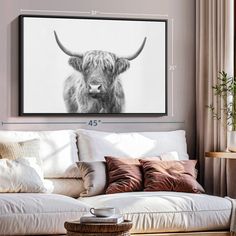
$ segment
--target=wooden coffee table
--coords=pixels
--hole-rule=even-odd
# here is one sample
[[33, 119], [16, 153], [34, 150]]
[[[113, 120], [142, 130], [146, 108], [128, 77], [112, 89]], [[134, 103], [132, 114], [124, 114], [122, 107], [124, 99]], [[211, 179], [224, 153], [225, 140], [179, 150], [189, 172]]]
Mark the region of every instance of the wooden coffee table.
[[84, 223], [82, 224], [78, 221], [65, 222], [64, 227], [66, 228], [68, 236], [128, 236], [130, 235], [129, 231], [132, 227], [132, 222], [127, 220], [126, 220], [122, 223], [118, 224], [112, 223], [114, 224], [108, 223]]

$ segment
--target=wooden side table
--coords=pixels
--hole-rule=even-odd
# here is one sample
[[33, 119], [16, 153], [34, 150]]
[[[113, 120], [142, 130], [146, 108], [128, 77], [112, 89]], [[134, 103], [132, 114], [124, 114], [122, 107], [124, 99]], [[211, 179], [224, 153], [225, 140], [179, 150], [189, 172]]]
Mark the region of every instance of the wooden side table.
[[227, 196], [231, 197], [232, 198], [236, 198], [236, 186], [235, 188], [236, 178], [235, 174], [236, 166], [236, 153], [232, 152], [205, 152], [205, 157], [212, 158], [220, 158], [227, 159], [226, 164], [226, 182]]
[[232, 152], [205, 152], [205, 157], [218, 158], [234, 159], [236, 159], [236, 153]]
[[103, 223], [84, 223], [82, 224], [78, 221], [65, 222], [64, 227], [66, 228], [68, 236], [128, 236], [130, 235], [129, 231], [132, 227], [132, 222], [127, 220], [123, 221], [125, 222], [119, 224]]

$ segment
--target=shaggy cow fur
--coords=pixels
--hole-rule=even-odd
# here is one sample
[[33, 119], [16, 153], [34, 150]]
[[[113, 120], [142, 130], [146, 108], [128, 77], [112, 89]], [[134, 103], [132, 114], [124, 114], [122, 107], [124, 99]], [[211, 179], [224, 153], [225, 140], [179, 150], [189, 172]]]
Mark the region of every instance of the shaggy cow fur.
[[[128, 69], [130, 65], [129, 60], [122, 58], [118, 58], [112, 53], [101, 51], [90, 51], [84, 54], [83, 58], [75, 57], [71, 57], [69, 60], [69, 64], [76, 70], [74, 74], [67, 78], [64, 85], [64, 99], [66, 106], [68, 112], [73, 113], [120, 113], [124, 111], [124, 104], [125, 98], [122, 85], [118, 75]], [[99, 85], [100, 89], [98, 93], [89, 92], [89, 85]]]

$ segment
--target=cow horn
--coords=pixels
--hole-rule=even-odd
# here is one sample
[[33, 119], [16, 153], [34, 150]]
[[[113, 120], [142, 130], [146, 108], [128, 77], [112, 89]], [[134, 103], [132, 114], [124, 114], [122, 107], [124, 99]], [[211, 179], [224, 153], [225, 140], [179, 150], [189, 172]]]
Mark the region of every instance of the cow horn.
[[137, 56], [138, 58], [138, 56], [142, 51], [145, 45], [147, 37], [145, 37], [143, 41], [141, 46], [140, 47], [137, 51], [137, 52], [130, 56], [126, 57], [125, 58], [125, 59], [130, 60], [132, 60], [136, 58]]
[[75, 53], [72, 52], [65, 48], [60, 41], [57, 35], [56, 31], [54, 31], [54, 35], [57, 43], [58, 45], [64, 53], [70, 56], [75, 57], [83, 57], [83, 54]]

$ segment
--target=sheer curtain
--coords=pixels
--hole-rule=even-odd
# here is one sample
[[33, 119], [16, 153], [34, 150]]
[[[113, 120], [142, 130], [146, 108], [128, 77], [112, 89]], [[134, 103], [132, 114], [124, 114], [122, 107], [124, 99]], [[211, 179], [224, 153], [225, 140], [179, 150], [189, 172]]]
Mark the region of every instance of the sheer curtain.
[[216, 98], [212, 90], [212, 86], [216, 84], [217, 80], [218, 72], [224, 70], [231, 76], [233, 75], [233, 0], [196, 0], [196, 104], [197, 140], [197, 149], [200, 165], [201, 180], [207, 192], [216, 195], [223, 196], [227, 194], [227, 168], [226, 161], [222, 159], [214, 159], [204, 157], [204, 151], [225, 151], [227, 144], [227, 131], [225, 125], [225, 116], [220, 120], [215, 120], [212, 118], [210, 110], [206, 108], [206, 106], [212, 104], [220, 111], [221, 101]]

